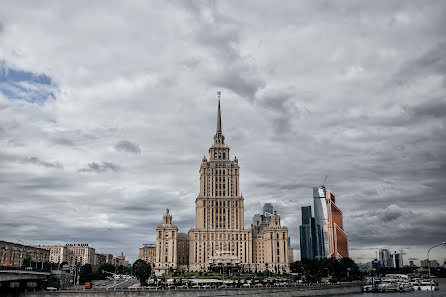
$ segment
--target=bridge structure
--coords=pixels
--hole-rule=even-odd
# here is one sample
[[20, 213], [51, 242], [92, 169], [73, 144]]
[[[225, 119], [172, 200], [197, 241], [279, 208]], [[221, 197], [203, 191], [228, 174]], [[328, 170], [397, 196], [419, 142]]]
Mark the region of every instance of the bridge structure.
[[49, 277], [51, 272], [41, 271], [36, 271], [17, 268], [15, 269], [0, 269], [0, 291], [16, 291], [33, 290], [37, 290], [45, 288]]

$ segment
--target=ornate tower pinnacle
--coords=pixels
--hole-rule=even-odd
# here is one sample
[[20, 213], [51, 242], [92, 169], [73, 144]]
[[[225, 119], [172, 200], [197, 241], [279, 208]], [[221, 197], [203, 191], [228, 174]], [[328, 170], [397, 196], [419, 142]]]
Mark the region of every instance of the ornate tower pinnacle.
[[221, 92], [219, 91], [217, 92], [218, 98], [218, 108], [217, 125], [217, 134], [220, 133], [222, 133], [221, 122], [221, 115], [220, 102], [220, 98]]

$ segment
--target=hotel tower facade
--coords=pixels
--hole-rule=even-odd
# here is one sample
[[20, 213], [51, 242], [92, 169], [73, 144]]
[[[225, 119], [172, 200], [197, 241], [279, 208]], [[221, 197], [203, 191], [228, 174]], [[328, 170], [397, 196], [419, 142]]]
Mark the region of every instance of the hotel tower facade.
[[[178, 233], [177, 227], [172, 224], [172, 215], [167, 211], [163, 218], [163, 224], [157, 227], [155, 272], [159, 275], [164, 273], [169, 269], [180, 269], [192, 271], [205, 271], [217, 266], [229, 267], [254, 271], [261, 271], [268, 270], [276, 272], [289, 272], [288, 247], [288, 229], [280, 225], [280, 217], [275, 211], [271, 217], [271, 221], [265, 221], [245, 230], [244, 223], [244, 199], [240, 192], [240, 168], [237, 157], [230, 159], [230, 149], [226, 144], [222, 129], [220, 98], [218, 104], [216, 133], [213, 138], [213, 143], [208, 152], [208, 157], [203, 157], [200, 168], [200, 190], [195, 202], [195, 226], [189, 230], [188, 234]], [[188, 261], [184, 260], [187, 256]]]

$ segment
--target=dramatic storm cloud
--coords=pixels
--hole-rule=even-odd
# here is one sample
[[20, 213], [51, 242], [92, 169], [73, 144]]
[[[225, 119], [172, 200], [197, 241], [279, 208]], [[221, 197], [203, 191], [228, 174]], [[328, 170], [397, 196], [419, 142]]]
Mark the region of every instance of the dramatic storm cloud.
[[[363, 2], [291, 1], [276, 3], [269, 1], [134, 1], [127, 2], [81, 1], [62, 2], [0, 1], [0, 239], [35, 244], [89, 243], [99, 252], [124, 253], [133, 261], [143, 243], [155, 242], [155, 229], [167, 207], [172, 211], [174, 223], [185, 233], [194, 223], [195, 199], [199, 191], [199, 168], [202, 157], [207, 154], [216, 127], [217, 91], [222, 91], [222, 126], [232, 157], [237, 156], [241, 170], [241, 188], [245, 201], [245, 220], [247, 227], [265, 202], [271, 202], [281, 215], [282, 223], [288, 226], [292, 245], [299, 254], [300, 207], [312, 204], [312, 187], [320, 185], [327, 174], [326, 187], [333, 191], [344, 218], [351, 256], [358, 261], [371, 260], [377, 248], [404, 249], [410, 257], [423, 258], [429, 246], [446, 239], [446, 17], [446, 4], [441, 1], [408, 2], [404, 1]], [[439, 248], [433, 255], [442, 261], [446, 252]]]

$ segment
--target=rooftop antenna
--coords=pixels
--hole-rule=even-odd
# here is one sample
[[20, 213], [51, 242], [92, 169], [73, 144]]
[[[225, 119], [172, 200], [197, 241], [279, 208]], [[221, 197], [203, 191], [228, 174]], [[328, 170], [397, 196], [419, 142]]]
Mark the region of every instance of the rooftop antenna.
[[220, 101], [220, 97], [221, 93], [220, 91], [217, 91], [218, 98]]

